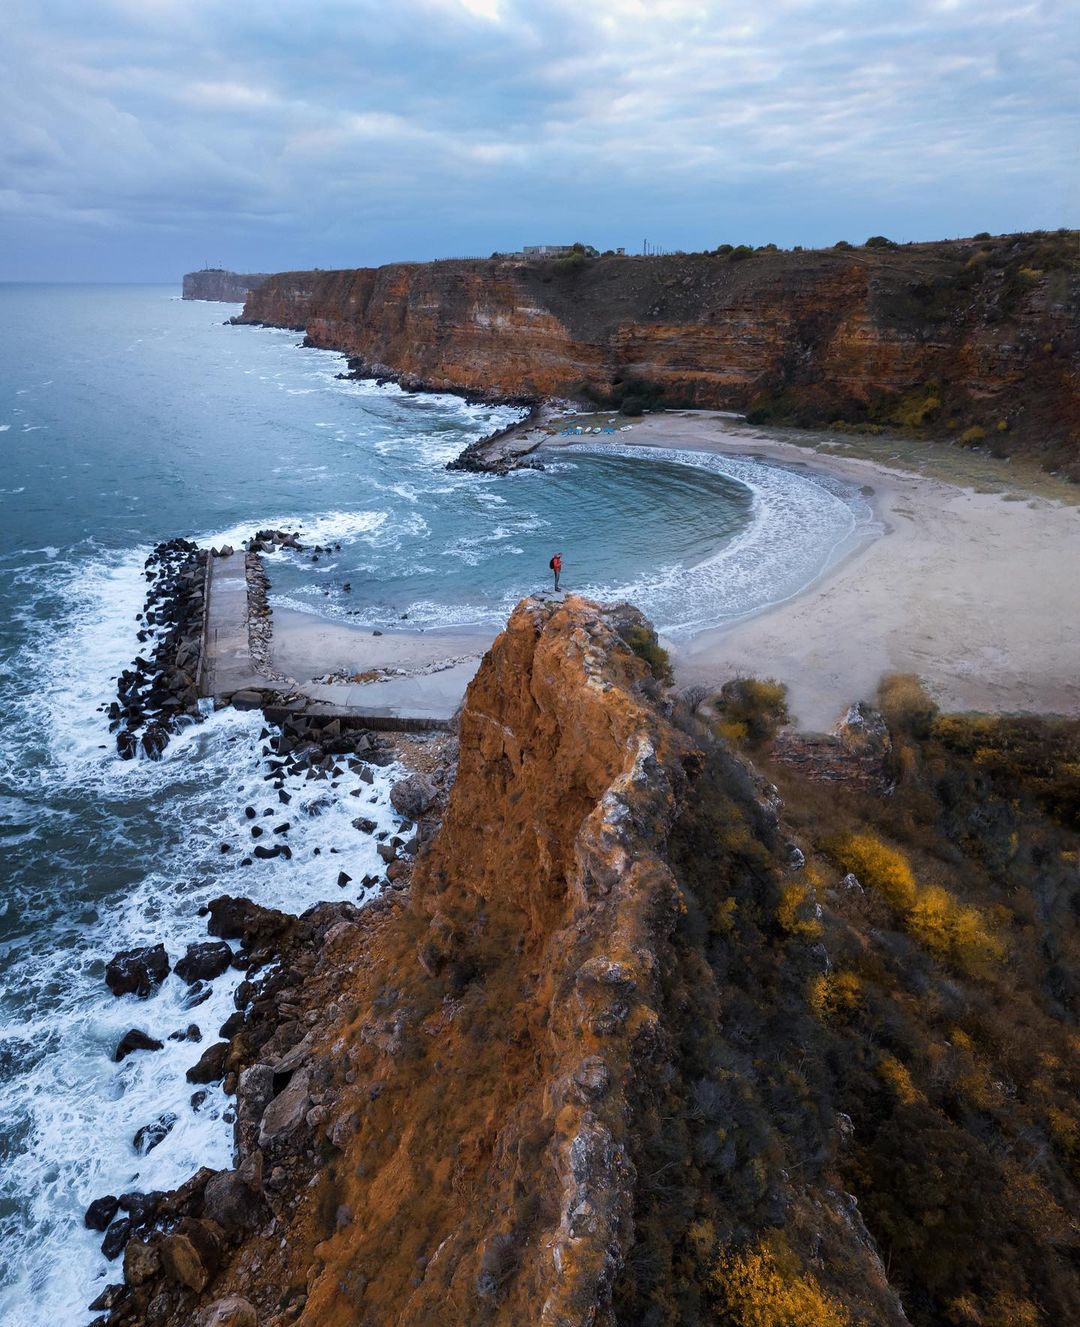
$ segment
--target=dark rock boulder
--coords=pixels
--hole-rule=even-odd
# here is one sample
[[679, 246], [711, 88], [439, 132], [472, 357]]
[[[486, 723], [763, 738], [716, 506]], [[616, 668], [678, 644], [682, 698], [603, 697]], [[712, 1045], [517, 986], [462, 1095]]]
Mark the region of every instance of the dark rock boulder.
[[250, 1230], [258, 1223], [263, 1211], [262, 1200], [235, 1171], [222, 1171], [207, 1182], [204, 1194], [204, 1216], [216, 1222], [229, 1237], [238, 1236]]
[[169, 958], [162, 943], [152, 947], [143, 947], [119, 952], [111, 959], [106, 968], [105, 978], [110, 990], [117, 996], [132, 993], [141, 998], [149, 996], [161, 983], [170, 971]]
[[207, 1048], [195, 1065], [188, 1069], [185, 1076], [187, 1081], [194, 1084], [205, 1084], [218, 1081], [224, 1077], [225, 1063], [231, 1044], [225, 1040], [214, 1044]]
[[142, 1156], [146, 1155], [161, 1143], [175, 1125], [178, 1117], [172, 1112], [165, 1112], [157, 1119], [139, 1129], [134, 1136], [133, 1145], [137, 1153]]
[[263, 692], [252, 689], [247, 689], [234, 692], [231, 697], [231, 703], [234, 708], [240, 710], [253, 710], [260, 709], [263, 704]]
[[89, 1229], [100, 1232], [104, 1232], [112, 1222], [119, 1208], [119, 1201], [117, 1197], [110, 1195], [103, 1195], [90, 1203], [84, 1214], [84, 1225]]
[[390, 801], [396, 811], [401, 815], [412, 820], [418, 820], [431, 805], [437, 794], [435, 786], [427, 776], [417, 773], [396, 782], [390, 791]]
[[114, 1062], [121, 1062], [129, 1055], [137, 1051], [157, 1051], [163, 1048], [164, 1042], [151, 1037], [140, 1029], [131, 1029], [121, 1038], [114, 1052], [113, 1058]]
[[265, 908], [246, 898], [222, 896], [210, 902], [208, 929], [210, 934], [226, 939], [239, 939], [245, 949], [264, 948], [281, 940], [295, 922], [294, 918], [278, 910]]
[[223, 940], [189, 945], [186, 954], [175, 965], [174, 970], [179, 977], [190, 985], [199, 980], [211, 980], [221, 975], [230, 965], [233, 957], [231, 947]]
[[108, 1228], [101, 1246], [101, 1251], [110, 1262], [120, 1255], [132, 1234], [133, 1224], [130, 1219], [124, 1218], [112, 1223]]

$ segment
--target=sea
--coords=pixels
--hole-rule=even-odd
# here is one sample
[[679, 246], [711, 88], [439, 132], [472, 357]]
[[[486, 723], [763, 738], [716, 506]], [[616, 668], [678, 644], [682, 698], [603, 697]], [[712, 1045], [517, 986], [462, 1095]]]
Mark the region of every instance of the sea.
[[[857, 490], [752, 458], [630, 446], [632, 432], [583, 437], [568, 448], [538, 453], [543, 467], [500, 477], [447, 471], [446, 464], [470, 442], [517, 419], [519, 411], [345, 378], [342, 356], [301, 346], [295, 332], [227, 325], [239, 306], [182, 301], [172, 286], [0, 286], [0, 1323], [7, 1327], [89, 1322], [88, 1302], [122, 1275], [82, 1216], [98, 1195], [172, 1188], [199, 1167], [231, 1164], [231, 1104], [218, 1086], [197, 1097], [184, 1076], [232, 1011], [237, 971], [216, 979], [209, 998], [193, 1007], [188, 987], [172, 974], [148, 1000], [110, 995], [104, 965], [115, 951], [163, 941], [173, 961], [207, 935], [199, 909], [217, 895], [236, 892], [296, 913], [321, 900], [371, 897], [354, 884], [338, 888], [339, 871], [357, 881], [380, 870], [373, 839], [352, 827], [358, 804], [381, 829], [396, 825], [388, 795], [399, 768], [381, 769], [358, 800], [348, 775], [331, 806], [316, 783], [289, 783], [292, 858], [239, 864], [246, 808], [267, 806], [261, 715], [223, 710], [178, 734], [160, 762], [119, 760], [103, 708], [114, 696], [117, 676], [137, 654], [144, 560], [156, 542], [179, 535], [205, 544], [238, 543], [263, 526], [298, 529], [304, 542], [331, 548], [317, 563], [285, 552], [270, 557], [271, 605], [378, 629], [500, 625], [519, 598], [548, 584], [550, 554], [563, 552], [565, 589], [637, 603], [671, 642], [795, 595], [856, 539], [870, 512]], [[118, 1040], [135, 1027], [164, 1042], [165, 1049], [112, 1059]], [[133, 1141], [141, 1128], [164, 1117], [172, 1127], [150, 1151]], [[196, 1024], [202, 1041], [170, 1039]]]

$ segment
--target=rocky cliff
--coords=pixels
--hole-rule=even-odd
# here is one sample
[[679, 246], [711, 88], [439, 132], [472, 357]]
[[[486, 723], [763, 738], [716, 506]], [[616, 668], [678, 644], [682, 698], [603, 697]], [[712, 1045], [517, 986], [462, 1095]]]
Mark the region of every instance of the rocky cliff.
[[401, 376], [406, 382], [513, 398], [582, 394], [605, 403], [663, 404], [746, 410], [762, 422], [914, 429], [1011, 451], [1034, 451], [1049, 465], [1080, 476], [1080, 261], [1075, 232], [894, 247], [537, 262], [459, 261], [275, 275], [248, 299], [241, 321], [305, 329], [312, 344], [344, 351], [364, 374]]
[[268, 279], [268, 274], [242, 274], [219, 269], [205, 269], [185, 274], [183, 278], [182, 299], [237, 303], [242, 303]]
[[[1076, 1021], [1080, 988], [1079, 725], [939, 719], [915, 687], [890, 695], [886, 717], [857, 710], [826, 752], [788, 740], [766, 779], [697, 717], [663, 699], [655, 637], [636, 610], [570, 599], [521, 603], [471, 684], [460, 719], [458, 768], [441, 829], [385, 898], [363, 910], [327, 904], [296, 920], [227, 898], [211, 906], [211, 932], [238, 940], [248, 973], [228, 1039], [203, 1057], [236, 1097], [236, 1169], [199, 1175], [155, 1205], [124, 1251], [125, 1282], [98, 1300], [109, 1324], [353, 1327], [534, 1323], [552, 1327], [693, 1327], [833, 1327], [962, 1324], [1029, 1327], [1080, 1318]], [[423, 815], [438, 782], [411, 788]]]

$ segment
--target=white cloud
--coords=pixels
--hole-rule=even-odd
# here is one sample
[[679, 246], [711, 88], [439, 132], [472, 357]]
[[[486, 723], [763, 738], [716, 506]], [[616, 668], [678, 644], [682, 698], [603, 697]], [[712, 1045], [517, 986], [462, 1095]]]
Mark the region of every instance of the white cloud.
[[923, 236], [953, 230], [968, 213], [971, 229], [1026, 224], [1061, 221], [1036, 210], [1076, 189], [1080, 31], [1076, 1], [1018, 3], [1002, 0], [910, 0], [902, 9], [880, 0], [763, 0], [753, 9], [724, 0], [440, 0], [270, 0], [258, 7], [203, 0], [13, 0], [2, 44], [0, 169], [19, 216], [79, 227], [106, 214], [133, 236], [218, 226], [262, 243], [267, 227], [292, 226], [293, 262], [317, 262], [327, 229], [350, 239], [355, 259], [382, 256], [407, 233], [428, 253], [446, 247], [446, 226], [514, 243], [536, 227], [607, 226], [610, 242], [623, 242], [619, 228], [675, 222], [682, 242], [711, 243], [728, 216], [756, 229], [743, 238], [815, 241], [815, 228], [845, 233], [849, 214], [885, 230], [892, 215]]

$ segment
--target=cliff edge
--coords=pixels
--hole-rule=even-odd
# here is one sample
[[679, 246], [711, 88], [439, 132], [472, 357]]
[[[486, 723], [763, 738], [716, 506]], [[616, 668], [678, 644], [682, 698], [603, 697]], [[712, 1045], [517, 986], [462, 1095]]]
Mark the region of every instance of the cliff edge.
[[187, 300], [198, 300], [216, 302], [242, 303], [270, 277], [266, 274], [260, 273], [242, 274], [220, 269], [203, 269], [199, 271], [185, 274], [182, 285], [182, 299]]
[[576, 261], [453, 261], [274, 275], [252, 294], [239, 321], [303, 329], [312, 345], [344, 351], [359, 374], [398, 377], [404, 384], [511, 399], [578, 396], [608, 405], [708, 407], [747, 411], [756, 422], [910, 430], [1012, 453], [1036, 454], [1046, 466], [1080, 478], [1080, 256], [1075, 232], [857, 249], [601, 258]]
[[364, 909], [324, 904], [297, 921], [234, 899], [211, 905], [212, 933], [238, 939], [249, 975], [216, 1067], [236, 1096], [236, 1165], [157, 1199], [155, 1221], [124, 1249], [125, 1282], [99, 1298], [108, 1324], [220, 1327], [459, 1325], [821, 1327], [1041, 1324], [1080, 1315], [1075, 1027], [1080, 988], [1078, 724], [940, 719], [915, 687], [887, 697], [886, 716], [855, 710], [828, 749], [788, 743], [760, 753], [767, 779], [728, 744], [756, 731], [749, 710], [719, 738], [702, 719], [664, 699], [655, 636], [636, 609], [567, 599], [522, 601], [471, 683], [460, 718], [458, 767], [441, 829], [419, 855], [408, 887]]

